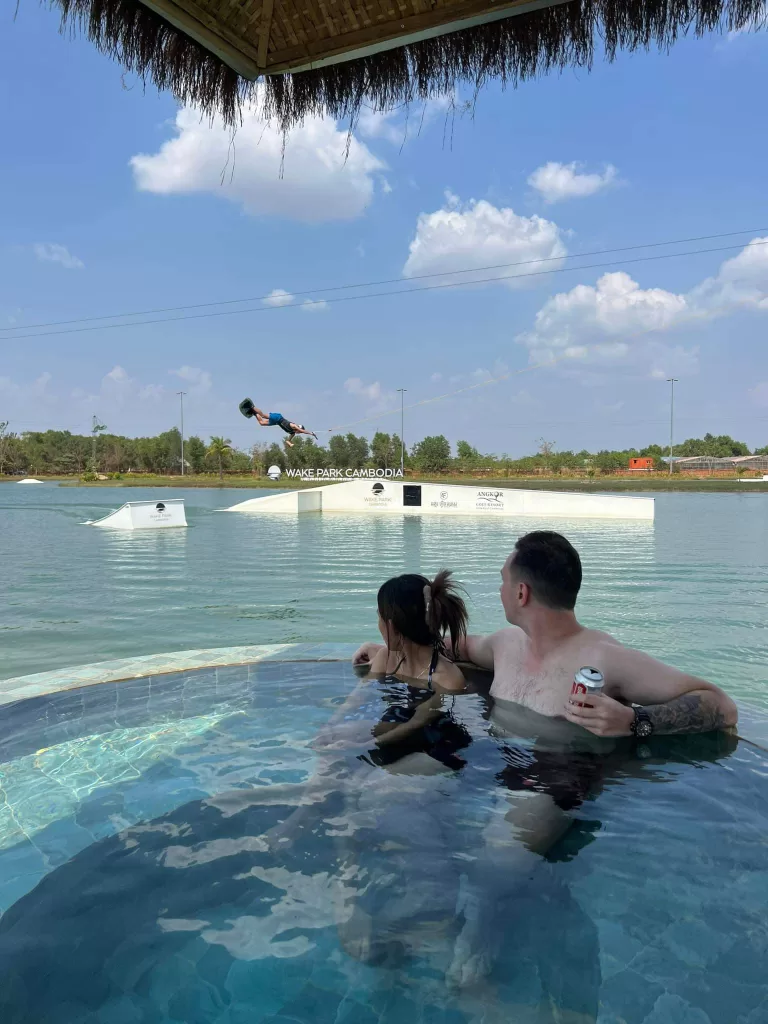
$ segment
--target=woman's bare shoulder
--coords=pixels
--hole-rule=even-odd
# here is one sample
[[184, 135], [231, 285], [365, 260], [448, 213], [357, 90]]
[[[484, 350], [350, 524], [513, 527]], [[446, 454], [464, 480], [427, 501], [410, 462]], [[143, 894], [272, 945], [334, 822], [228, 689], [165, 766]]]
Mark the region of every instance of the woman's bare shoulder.
[[371, 663], [369, 676], [377, 675], [381, 676], [386, 675], [390, 652], [387, 648], [381, 648], [376, 653]]
[[441, 656], [438, 662], [438, 665], [433, 677], [433, 680], [436, 686], [443, 690], [454, 692], [458, 692], [466, 689], [466, 680], [458, 665]]

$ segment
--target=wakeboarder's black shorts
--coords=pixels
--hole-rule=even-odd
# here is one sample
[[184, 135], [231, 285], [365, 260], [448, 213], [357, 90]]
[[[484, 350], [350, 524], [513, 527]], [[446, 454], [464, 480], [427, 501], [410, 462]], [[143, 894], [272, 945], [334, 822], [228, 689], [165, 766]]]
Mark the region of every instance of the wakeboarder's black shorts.
[[278, 423], [279, 427], [292, 436], [296, 435], [294, 431], [290, 421], [286, 418], [282, 417]]

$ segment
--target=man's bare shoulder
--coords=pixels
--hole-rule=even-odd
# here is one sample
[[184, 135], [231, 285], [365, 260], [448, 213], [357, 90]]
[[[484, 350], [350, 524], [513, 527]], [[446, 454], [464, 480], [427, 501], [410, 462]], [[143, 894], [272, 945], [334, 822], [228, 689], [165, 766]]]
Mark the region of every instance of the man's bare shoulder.
[[627, 649], [623, 644], [610, 634], [601, 630], [592, 629], [584, 627], [579, 637], [580, 644], [586, 647], [593, 647], [597, 650], [608, 648], [612, 650], [621, 649]]
[[505, 626], [503, 630], [499, 630], [495, 633], [489, 633], [487, 639], [496, 644], [502, 645], [512, 643], [518, 643], [525, 635], [522, 631], [519, 626]]
[[510, 625], [498, 631], [487, 636], [486, 640], [493, 646], [494, 650], [503, 650], [516, 647], [520, 644], [525, 635], [519, 627]]

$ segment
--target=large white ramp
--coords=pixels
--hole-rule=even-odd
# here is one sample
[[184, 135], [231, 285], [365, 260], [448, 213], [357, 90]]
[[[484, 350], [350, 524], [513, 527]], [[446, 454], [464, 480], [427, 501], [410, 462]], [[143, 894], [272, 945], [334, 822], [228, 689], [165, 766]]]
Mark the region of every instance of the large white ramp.
[[164, 500], [128, 502], [102, 519], [89, 521], [84, 524], [103, 528], [128, 530], [147, 529], [161, 529], [179, 527], [187, 527], [183, 498], [174, 498]]
[[363, 512], [491, 517], [499, 516], [654, 520], [654, 498], [635, 496], [505, 488], [477, 485], [405, 482], [367, 478], [248, 499], [223, 511], [251, 513], [296, 513], [308, 511], [337, 512]]

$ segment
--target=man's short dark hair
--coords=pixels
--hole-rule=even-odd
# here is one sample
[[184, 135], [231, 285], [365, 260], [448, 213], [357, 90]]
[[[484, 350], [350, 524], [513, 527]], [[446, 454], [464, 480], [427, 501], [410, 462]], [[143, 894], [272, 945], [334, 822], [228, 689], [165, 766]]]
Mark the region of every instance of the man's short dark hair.
[[582, 569], [579, 555], [570, 542], [558, 533], [546, 531], [534, 531], [520, 538], [515, 547], [511, 561], [511, 565], [519, 579], [529, 585], [536, 600], [549, 608], [573, 610], [582, 582]]

